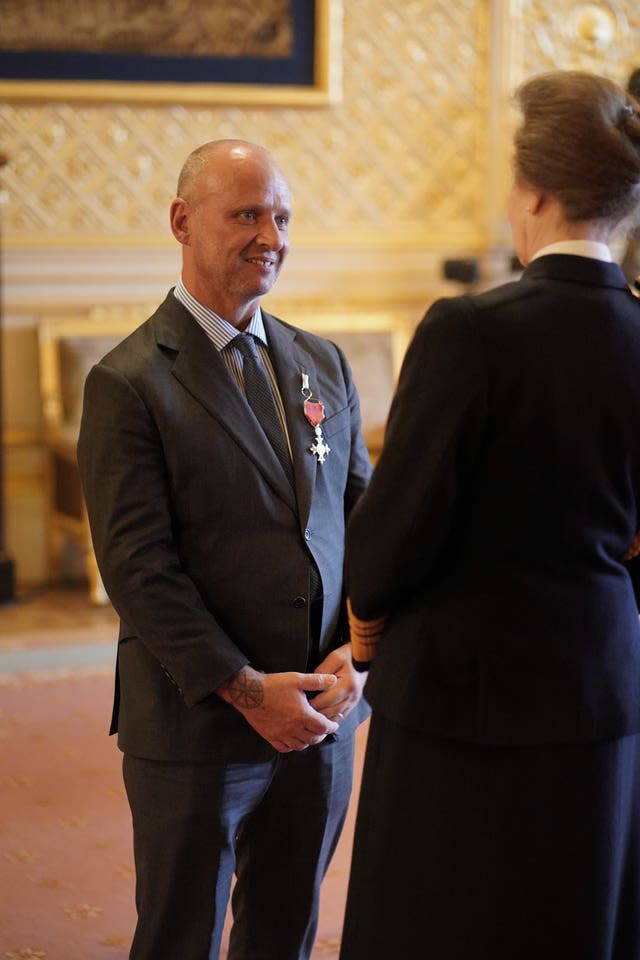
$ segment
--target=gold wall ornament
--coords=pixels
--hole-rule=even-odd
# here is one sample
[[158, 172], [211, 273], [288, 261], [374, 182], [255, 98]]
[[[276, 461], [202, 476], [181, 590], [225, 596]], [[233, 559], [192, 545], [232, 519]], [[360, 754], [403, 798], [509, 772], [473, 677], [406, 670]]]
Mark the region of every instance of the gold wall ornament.
[[596, 51], [603, 51], [613, 43], [621, 31], [620, 16], [620, 10], [617, 17], [612, 8], [599, 4], [585, 4], [576, 8], [568, 24], [569, 29], [574, 35], [575, 40], [591, 50]]
[[638, 65], [640, 46], [640, 6], [636, 0], [602, 0], [596, 3], [577, 2], [573, 0], [508, 0], [510, 19], [510, 66], [514, 84], [535, 73], [555, 69], [582, 69], [604, 74], [624, 83], [631, 69]]

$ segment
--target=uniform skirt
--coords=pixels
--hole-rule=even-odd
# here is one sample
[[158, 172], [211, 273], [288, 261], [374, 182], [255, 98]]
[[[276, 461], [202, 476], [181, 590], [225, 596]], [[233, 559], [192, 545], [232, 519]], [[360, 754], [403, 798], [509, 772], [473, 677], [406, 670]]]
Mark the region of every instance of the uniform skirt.
[[640, 959], [640, 735], [605, 742], [489, 747], [430, 738], [386, 720], [374, 712], [371, 720], [360, 796], [340, 960], [634, 960]]

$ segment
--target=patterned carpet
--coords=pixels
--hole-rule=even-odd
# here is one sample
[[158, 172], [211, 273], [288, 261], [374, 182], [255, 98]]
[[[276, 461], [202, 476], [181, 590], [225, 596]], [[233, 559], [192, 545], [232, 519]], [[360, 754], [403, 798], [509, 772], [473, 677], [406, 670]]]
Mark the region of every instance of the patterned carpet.
[[[0, 834], [0, 960], [126, 960], [134, 924], [134, 880], [129, 813], [121, 781], [120, 754], [107, 732], [112, 693], [115, 617], [112, 609], [91, 607], [83, 592], [70, 590], [35, 594], [0, 609], [0, 748], [2, 756]], [[312, 960], [337, 960], [357, 792], [367, 726], [358, 735], [356, 786], [345, 831], [324, 884], [320, 925]]]

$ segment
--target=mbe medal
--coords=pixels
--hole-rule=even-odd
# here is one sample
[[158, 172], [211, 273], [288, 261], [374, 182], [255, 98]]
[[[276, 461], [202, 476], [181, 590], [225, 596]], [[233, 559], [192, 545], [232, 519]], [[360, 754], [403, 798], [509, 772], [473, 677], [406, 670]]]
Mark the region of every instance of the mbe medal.
[[324, 463], [326, 456], [330, 453], [330, 449], [323, 436], [321, 428], [321, 424], [324, 419], [324, 405], [322, 401], [313, 397], [312, 392], [309, 387], [309, 381], [308, 374], [302, 374], [302, 393], [304, 397], [304, 413], [307, 420], [314, 429], [315, 433], [314, 441], [308, 450], [317, 458], [319, 463]]

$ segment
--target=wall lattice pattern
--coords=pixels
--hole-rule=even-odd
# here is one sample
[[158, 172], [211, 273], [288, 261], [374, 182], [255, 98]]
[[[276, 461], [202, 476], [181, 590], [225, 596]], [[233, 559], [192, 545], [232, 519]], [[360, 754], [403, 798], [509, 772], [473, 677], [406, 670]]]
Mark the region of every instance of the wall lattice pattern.
[[374, 0], [349, 0], [344, 4], [343, 47], [344, 100], [324, 108], [224, 107], [96, 105], [26, 102], [0, 105], [0, 141], [10, 160], [3, 179], [8, 196], [4, 219], [5, 237], [8, 243], [106, 238], [168, 238], [167, 208], [174, 191], [178, 169], [190, 149], [209, 139], [228, 136], [258, 140], [274, 152], [290, 178], [296, 206], [294, 227], [299, 235], [391, 237], [442, 232], [443, 224], [454, 233], [474, 234], [484, 219], [482, 186], [486, 160], [486, 112], [487, 4], [476, 0], [459, 0], [455, 5], [421, 0], [399, 4]]
[[[182, 160], [193, 147], [208, 139], [227, 136], [258, 140], [274, 151], [290, 178], [296, 205], [294, 228], [299, 237], [394, 242], [410, 236], [428, 244], [482, 242], [487, 230], [486, 183], [502, 144], [489, 141], [488, 110], [500, 91], [490, 87], [491, 59], [500, 56], [507, 89], [529, 74], [554, 67], [576, 67], [603, 71], [622, 81], [640, 61], [640, 8], [635, 0], [602, 0], [598, 3], [556, 0], [409, 0], [401, 5], [386, 0], [350, 0], [344, 3], [342, 50], [344, 90], [343, 102], [325, 107], [221, 106], [79, 104], [29, 102], [0, 104], [0, 143], [10, 162], [3, 175], [5, 190], [4, 234], [7, 244], [137, 240], [169, 240], [166, 211]], [[495, 50], [495, 37], [504, 36], [503, 50]]]

